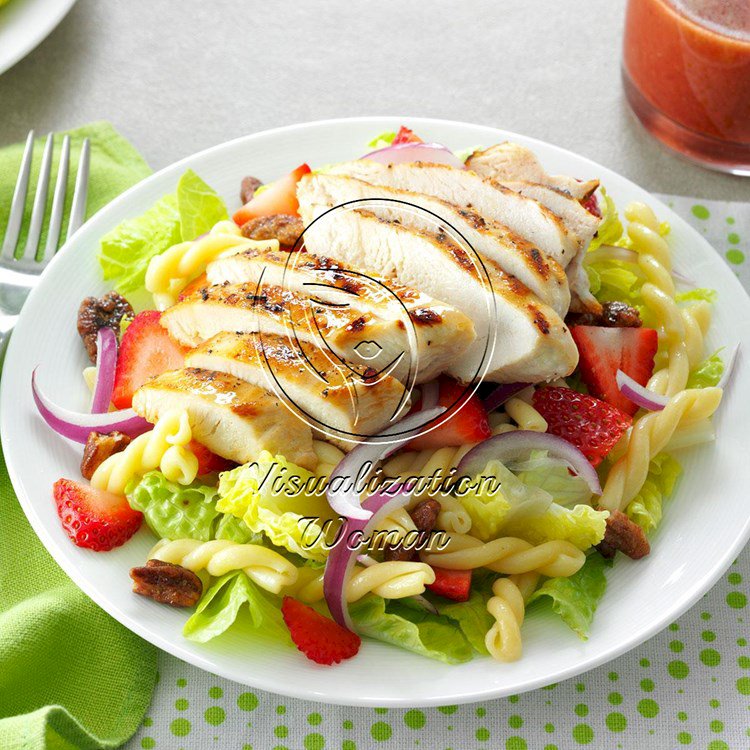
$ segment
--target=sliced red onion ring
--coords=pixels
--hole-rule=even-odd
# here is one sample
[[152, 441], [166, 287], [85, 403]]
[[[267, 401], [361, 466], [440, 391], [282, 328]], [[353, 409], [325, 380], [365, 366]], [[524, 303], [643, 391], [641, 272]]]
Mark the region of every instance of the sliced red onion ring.
[[639, 383], [622, 371], [618, 369], [616, 376], [616, 381], [619, 389], [624, 396], [640, 407], [652, 411], [662, 410], [670, 400], [668, 396], [655, 393]]
[[457, 469], [456, 476], [465, 476], [474, 477], [481, 473], [492, 459], [505, 463], [527, 457], [533, 450], [546, 450], [551, 457], [564, 461], [572, 471], [586, 482], [593, 494], [600, 495], [602, 491], [597, 472], [581, 451], [573, 445], [559, 436], [526, 430], [516, 430], [491, 437], [476, 446], [464, 456]]
[[527, 383], [511, 383], [498, 385], [483, 401], [483, 405], [488, 413], [492, 412], [511, 398], [517, 393], [530, 385]]
[[36, 385], [36, 368], [32, 374], [32, 390], [34, 401], [44, 421], [56, 432], [66, 438], [79, 443], [85, 444], [91, 431], [106, 433], [114, 431], [118, 431], [133, 437], [142, 434], [152, 428], [151, 424], [130, 409], [98, 414], [94, 414], [75, 412], [56, 405], [44, 396]]
[[421, 162], [445, 164], [455, 168], [465, 170], [466, 166], [455, 154], [444, 146], [436, 143], [403, 143], [379, 149], [360, 158], [370, 160], [385, 164], [396, 164]]
[[[423, 410], [409, 415], [377, 435], [370, 438], [358, 445], [341, 460], [332, 473], [328, 482], [327, 499], [330, 506], [337, 513], [348, 518], [367, 519], [372, 513], [361, 506], [356, 484], [365, 479], [362, 475], [363, 468], [373, 466], [399, 449], [405, 441], [414, 437], [413, 433], [434, 419], [445, 411], [443, 406], [428, 410]], [[369, 474], [369, 467], [365, 473]]]
[[740, 346], [739, 342], [734, 345], [728, 359], [723, 373], [717, 385], [717, 387], [724, 389], [728, 386], [733, 372], [735, 368], [739, 352]]
[[113, 330], [106, 326], [97, 331], [97, 356], [96, 363], [97, 369], [90, 411], [95, 414], [104, 413], [109, 410], [114, 386], [118, 347], [117, 338]]
[[348, 542], [352, 533], [361, 532], [361, 538], [365, 538], [376, 529], [380, 520], [395, 510], [406, 505], [409, 499], [408, 491], [402, 487], [396, 491], [400, 494], [388, 493], [375, 493], [364, 502], [362, 508], [367, 514], [367, 518], [346, 518], [339, 536], [339, 541], [332, 549], [327, 560], [324, 575], [323, 587], [325, 599], [333, 619], [341, 625], [353, 631], [354, 627], [348, 611], [348, 603], [346, 597], [346, 585], [358, 554], [356, 549], [350, 549]]
[[426, 383], [422, 386], [421, 403], [422, 401], [421, 411], [424, 411], [432, 409], [438, 406], [439, 396], [439, 384], [437, 380], [434, 380]]

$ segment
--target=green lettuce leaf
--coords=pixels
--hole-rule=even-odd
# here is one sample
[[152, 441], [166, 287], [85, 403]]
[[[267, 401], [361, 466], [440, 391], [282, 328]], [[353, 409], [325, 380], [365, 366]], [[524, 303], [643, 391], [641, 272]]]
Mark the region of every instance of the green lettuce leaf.
[[371, 594], [349, 605], [349, 612], [359, 633], [370, 637], [446, 663], [458, 663], [470, 660], [473, 655], [473, 649], [459, 628], [447, 619], [410, 606], [398, 600], [392, 600], [387, 603], [382, 597]]
[[583, 640], [587, 640], [594, 613], [606, 589], [605, 569], [609, 564], [599, 553], [591, 553], [581, 569], [571, 577], [549, 579], [533, 593], [529, 600], [529, 604], [546, 598], [551, 604], [552, 610]]
[[722, 350], [718, 350], [697, 365], [697, 366], [690, 374], [686, 386], [688, 388], [702, 388], [716, 386], [719, 382], [725, 370], [725, 366], [719, 352]]
[[367, 143], [367, 147], [373, 150], [384, 148], [391, 146], [397, 135], [396, 131], [385, 131], [378, 134]]
[[241, 570], [227, 574], [217, 579], [203, 594], [194, 612], [184, 625], [183, 634], [188, 639], [202, 643], [210, 640], [225, 632], [235, 621], [246, 603], [251, 626], [260, 631], [263, 636], [281, 640], [287, 643], [291, 641], [280, 610], [280, 602], [263, 591]]
[[213, 189], [209, 186], [192, 170], [188, 170], [183, 174], [178, 183], [176, 192], [180, 226], [181, 241], [191, 240], [210, 230], [217, 222], [227, 219], [228, 215], [226, 207], [223, 201]]
[[589, 246], [590, 251], [594, 250], [602, 245], [612, 245], [617, 243], [622, 239], [624, 232], [623, 226], [621, 222], [613, 200], [607, 193], [603, 186], [600, 190], [603, 200], [599, 201], [602, 214], [602, 220], [600, 224], [596, 235], [592, 240]]
[[438, 607], [441, 615], [455, 622], [459, 627], [462, 633], [474, 650], [483, 655], [488, 655], [488, 651], [485, 644], [485, 637], [494, 620], [487, 610], [486, 605], [488, 599], [491, 594], [478, 584], [475, 574], [469, 601], [463, 602], [446, 603], [445, 599], [430, 598]]
[[678, 302], [695, 301], [705, 301], [714, 304], [719, 294], [715, 290], [708, 288], [697, 288], [686, 291], [675, 293], [675, 300]]
[[568, 507], [575, 505], [589, 502], [592, 493], [587, 483], [581, 477], [571, 474], [565, 462], [549, 456], [547, 451], [533, 451], [526, 461], [511, 463], [509, 467], [523, 484], [532, 487], [536, 487], [549, 493], [555, 503]]
[[663, 501], [671, 495], [682, 470], [680, 465], [673, 457], [666, 453], [660, 453], [651, 460], [647, 478], [640, 492], [629, 504], [626, 509], [626, 514], [647, 533], [653, 531], [661, 521]]
[[[252, 532], [265, 534], [273, 544], [303, 557], [322, 561], [327, 557], [326, 538], [323, 527], [325, 520], [335, 518], [324, 495], [308, 493], [306, 483], [314, 478], [311, 473], [279, 456], [275, 457], [263, 450], [256, 461], [245, 464], [220, 475], [217, 510], [241, 518]], [[301, 485], [306, 491], [299, 491]]]
[[606, 528], [607, 511], [597, 511], [589, 505], [575, 505], [570, 509], [553, 502], [543, 514], [516, 520], [512, 519], [503, 527], [503, 534], [519, 537], [535, 545], [554, 540], [568, 541], [580, 549], [585, 550], [598, 543], [603, 539]]
[[189, 170], [180, 179], [175, 193], [165, 196], [140, 216], [123, 221], [101, 239], [98, 256], [103, 273], [104, 280], [113, 282], [116, 289], [125, 295], [142, 291], [149, 260], [173, 245], [182, 241], [194, 239], [211, 228], [216, 222], [227, 218], [226, 207], [216, 193], [193, 172]]
[[127, 499], [132, 508], [143, 513], [147, 525], [159, 538], [174, 539], [188, 538], [206, 542], [212, 539], [227, 539], [243, 543], [251, 541], [260, 544], [260, 536], [252, 533], [242, 520], [220, 513], [216, 507], [217, 492], [216, 488], [203, 485], [198, 482], [185, 486], [169, 481], [160, 471], [152, 471], [140, 478], [132, 481], [126, 489]]

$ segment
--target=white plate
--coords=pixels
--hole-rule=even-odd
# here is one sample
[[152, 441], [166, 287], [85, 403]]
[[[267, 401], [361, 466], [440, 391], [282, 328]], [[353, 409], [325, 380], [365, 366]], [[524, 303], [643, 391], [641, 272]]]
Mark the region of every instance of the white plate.
[[70, 10], [77, 0], [12, 0], [0, 9], [0, 75], [24, 57], [51, 33]]
[[683, 454], [684, 474], [647, 558], [637, 563], [621, 558], [608, 575], [609, 588], [596, 616], [589, 641], [582, 642], [554, 617], [533, 611], [524, 625], [524, 658], [510, 665], [481, 658], [459, 666], [448, 666], [375, 642], [366, 642], [357, 657], [333, 668], [317, 667], [293, 650], [255, 642], [247, 633], [234, 631], [206, 645], [193, 644], [180, 636], [186, 615], [130, 593], [129, 567], [143, 563], [154, 538], [144, 528], [125, 546], [105, 554], [78, 549], [65, 536], [53, 506], [50, 487], [59, 476], [79, 477], [80, 446], [69, 444], [51, 432], [35, 413], [29, 385], [32, 368], [40, 363], [40, 382], [51, 398], [72, 408], [86, 408], [87, 397], [80, 375], [86, 360], [75, 330], [76, 309], [84, 296], [106, 292], [95, 257], [99, 238], [123, 219], [138, 215], [175, 187], [178, 177], [190, 166], [221, 193], [231, 207], [238, 206], [239, 179], [247, 173], [273, 180], [305, 160], [313, 165], [353, 158], [367, 151], [366, 143], [375, 133], [406, 123], [424, 137], [457, 148], [511, 139], [532, 147], [550, 172], [601, 179], [621, 207], [631, 200], [649, 201], [661, 218], [670, 221], [678, 269], [720, 292], [707, 350], [741, 340], [745, 351], [750, 351], [750, 299], [713, 249], [677, 215], [636, 185], [590, 161], [550, 145], [491, 128], [444, 121], [404, 118], [362, 118], [298, 125], [245, 137], [191, 156], [142, 182], [94, 216], [58, 255], [27, 302], [11, 342], [0, 395], [0, 429], [10, 475], [26, 514], [50, 553], [85, 592], [124, 625], [173, 655], [234, 681], [292, 696], [349, 705], [397, 706], [438, 705], [485, 699], [524, 691], [564, 679], [612, 659], [663, 628], [704, 594], [734, 559], [750, 535], [746, 490], [750, 483], [750, 462], [744, 457], [750, 413], [748, 366], [742, 360], [716, 420], [717, 443]]

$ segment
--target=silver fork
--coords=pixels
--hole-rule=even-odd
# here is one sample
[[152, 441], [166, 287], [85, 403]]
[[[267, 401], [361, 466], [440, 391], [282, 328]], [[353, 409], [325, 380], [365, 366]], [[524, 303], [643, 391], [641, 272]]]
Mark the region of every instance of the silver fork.
[[[53, 133], [48, 135], [44, 148], [28, 230], [27, 238], [23, 252], [15, 256], [26, 203], [34, 146], [34, 130], [28, 135], [11, 204], [6, 231], [0, 255], [0, 366], [3, 360], [9, 338], [25, 300], [59, 247], [70, 160], [70, 138], [66, 135], [63, 140], [53, 195], [46, 245], [40, 253], [39, 244], [46, 211], [52, 165]], [[85, 138], [80, 154], [66, 238], [66, 242], [83, 222], [85, 217], [90, 155], [90, 142]]]

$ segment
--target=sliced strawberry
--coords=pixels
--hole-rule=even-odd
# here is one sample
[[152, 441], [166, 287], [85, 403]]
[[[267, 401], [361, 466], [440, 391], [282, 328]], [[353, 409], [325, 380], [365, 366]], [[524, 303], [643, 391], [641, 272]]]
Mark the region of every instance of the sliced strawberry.
[[160, 324], [161, 313], [151, 310], [139, 313], [129, 325], [123, 336], [118, 356], [112, 401], [118, 409], [130, 408], [134, 392], [147, 380], [164, 372], [181, 368], [184, 363], [184, 350], [170, 338], [167, 332]]
[[341, 626], [332, 620], [323, 616], [312, 608], [289, 596], [284, 596], [282, 604], [282, 614], [293, 641], [300, 651], [309, 659], [319, 664], [330, 665], [355, 656], [359, 650], [362, 641], [357, 634]]
[[571, 332], [579, 351], [579, 368], [581, 377], [591, 394], [606, 401], [631, 416], [637, 411], [638, 406], [621, 394], [616, 382], [616, 375], [618, 368], [641, 384], [646, 385], [654, 370], [654, 358], [658, 345], [658, 335], [654, 329], [613, 327], [587, 326], [571, 326]]
[[[409, 442], [408, 448], [412, 450], [457, 446], [478, 442], [490, 437], [491, 433], [486, 410], [476, 394], [468, 396], [468, 387], [446, 376], [441, 376], [439, 380], [439, 388], [438, 405], [447, 408], [449, 419], [438, 427], [415, 438]], [[446, 418], [446, 413], [439, 416], [440, 421]], [[415, 410], [422, 407], [419, 401], [415, 406]]]
[[205, 287], [210, 285], [208, 281], [207, 274], [203, 273], [188, 284], [178, 295], [178, 300], [181, 301], [193, 293]]
[[299, 206], [296, 193], [297, 185], [302, 176], [311, 172], [310, 167], [306, 164], [302, 164], [290, 173], [276, 181], [256, 195], [233, 215], [233, 219], [238, 226], [242, 226], [251, 219], [261, 216], [280, 214], [294, 215], [298, 213]]
[[432, 567], [435, 574], [435, 582], [426, 586], [433, 593], [455, 601], [462, 602], [468, 601], [471, 589], [472, 570], [452, 570], [436, 567]]
[[424, 142], [420, 137], [415, 134], [412, 130], [402, 125], [392, 143], [392, 145], [396, 145], [404, 143], [420, 143]]
[[142, 513], [131, 509], [125, 497], [94, 488], [89, 485], [62, 478], [53, 485], [53, 495], [63, 527], [68, 536], [77, 546], [91, 549], [95, 551], [108, 551], [126, 542], [140, 527], [143, 518]]
[[595, 193], [593, 193], [581, 201], [581, 205], [590, 213], [598, 218], [602, 218], [602, 214], [599, 203], [598, 199]]
[[198, 468], [197, 475], [201, 476], [209, 473], [226, 471], [236, 466], [237, 464], [214, 453], [205, 446], [197, 441], [192, 440], [188, 446], [190, 451], [195, 455], [198, 460]]
[[579, 448], [594, 466], [598, 465], [607, 455], [632, 423], [632, 418], [615, 407], [588, 394], [582, 394], [569, 388], [545, 387], [534, 392], [533, 405], [548, 423], [548, 433], [561, 437]]

